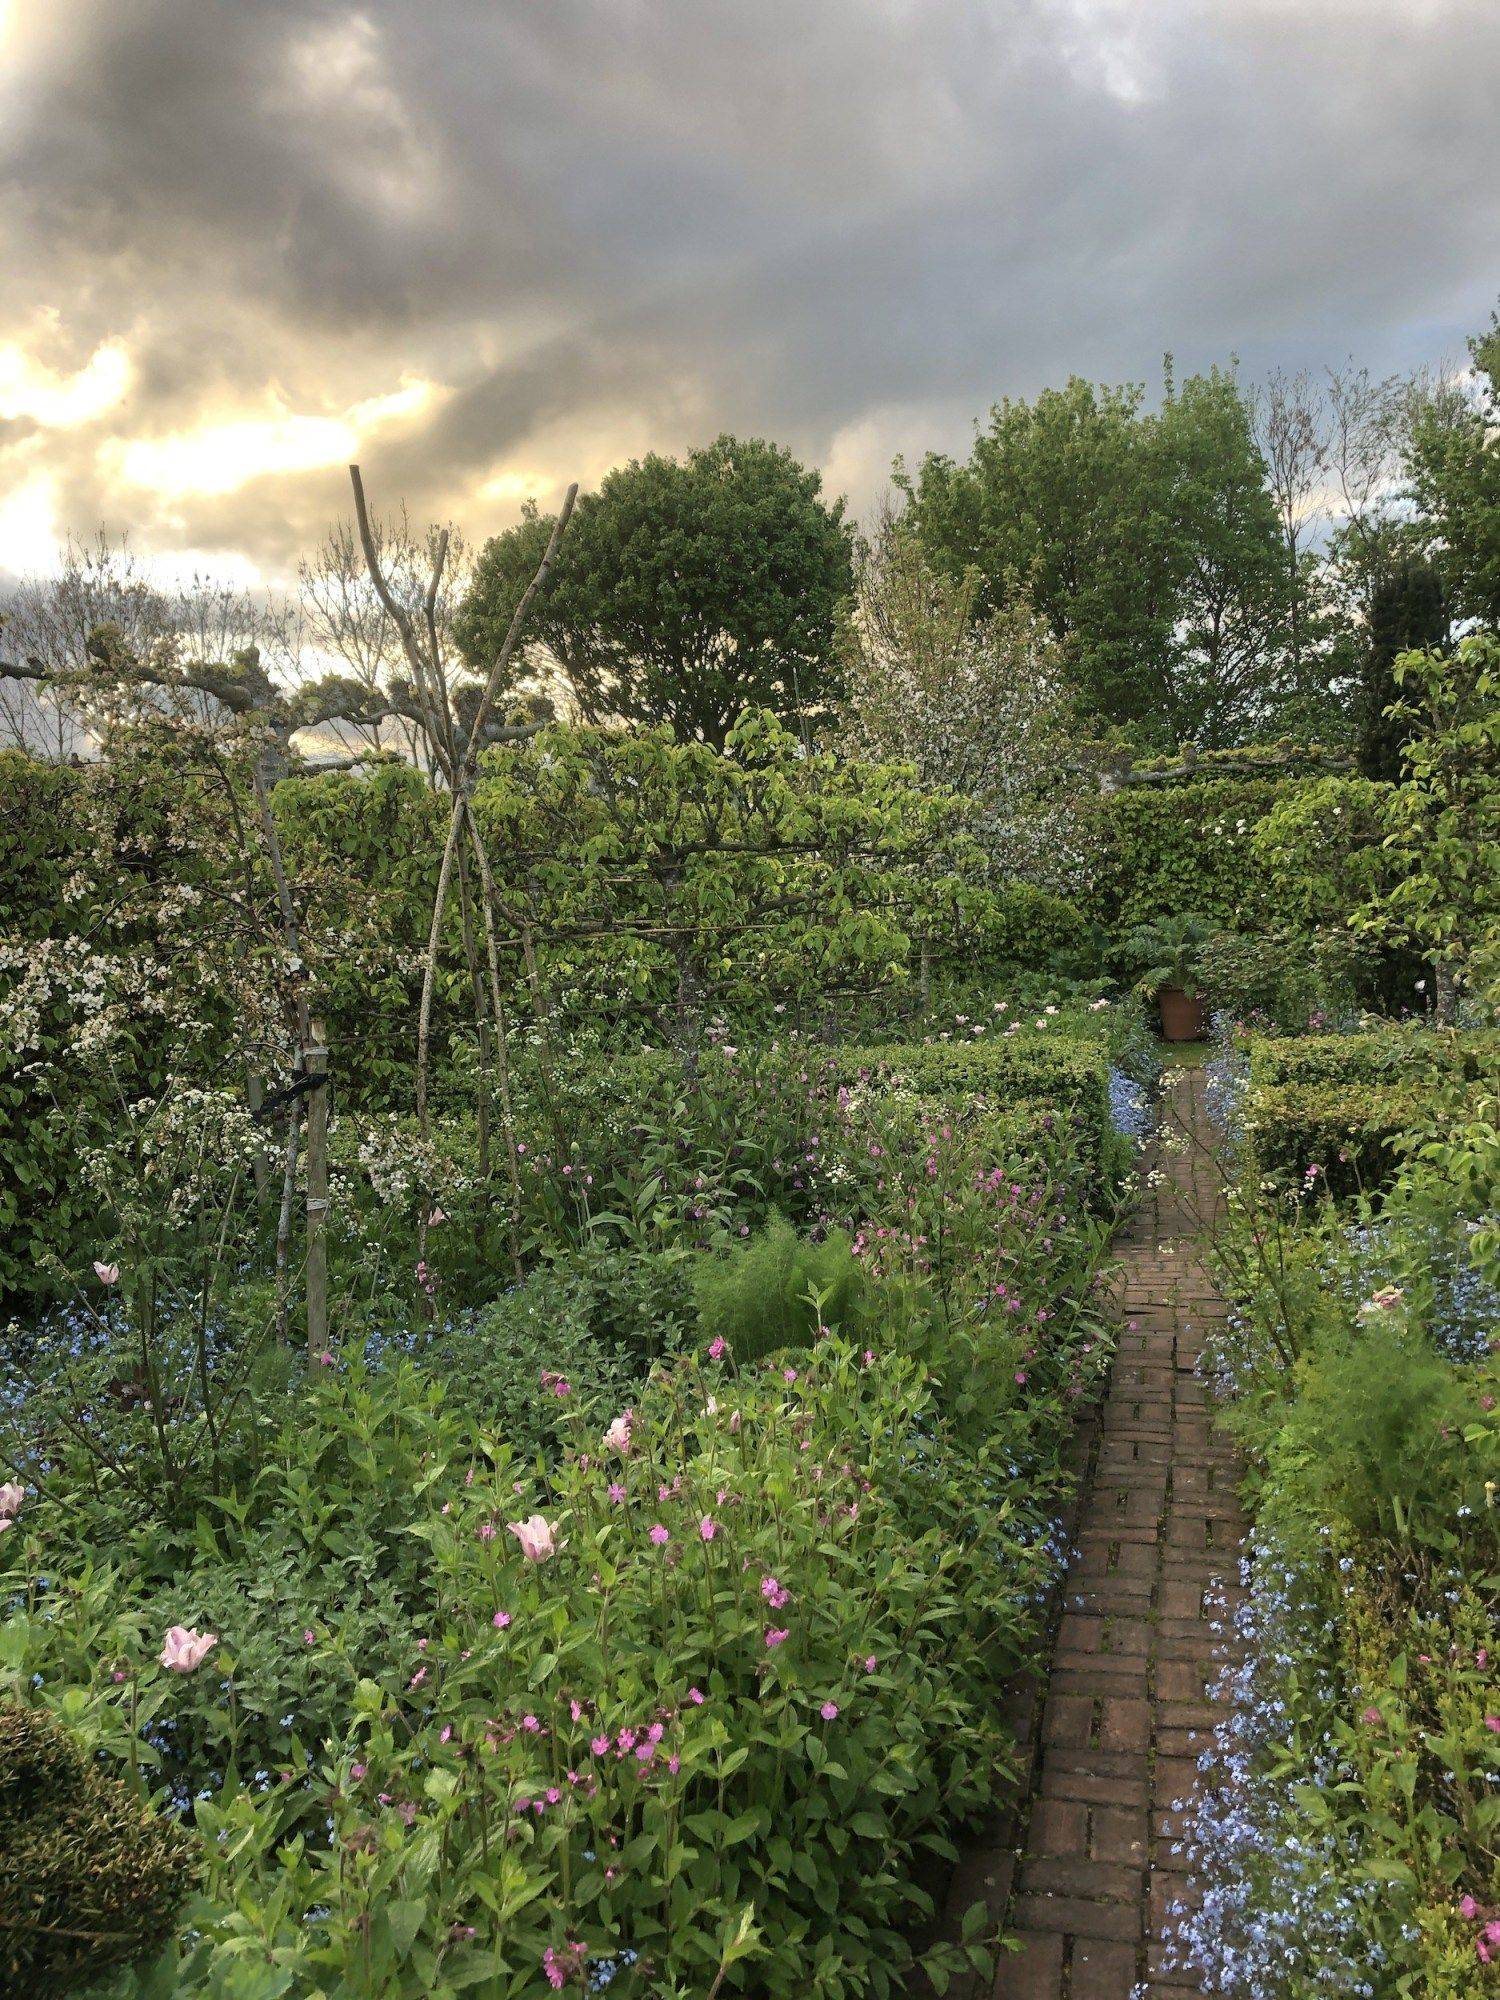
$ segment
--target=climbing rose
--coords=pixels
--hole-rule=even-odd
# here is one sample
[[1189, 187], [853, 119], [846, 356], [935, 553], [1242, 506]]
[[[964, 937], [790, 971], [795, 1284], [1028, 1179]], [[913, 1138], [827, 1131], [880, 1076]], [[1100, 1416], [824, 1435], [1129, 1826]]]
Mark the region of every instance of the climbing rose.
[[160, 1656], [160, 1664], [174, 1672], [185, 1673], [195, 1670], [218, 1641], [217, 1634], [199, 1632], [176, 1624], [167, 1631]]
[[540, 1513], [536, 1513], [523, 1522], [508, 1523], [507, 1528], [517, 1539], [524, 1557], [530, 1561], [540, 1563], [552, 1557], [560, 1545], [555, 1538], [555, 1530]]

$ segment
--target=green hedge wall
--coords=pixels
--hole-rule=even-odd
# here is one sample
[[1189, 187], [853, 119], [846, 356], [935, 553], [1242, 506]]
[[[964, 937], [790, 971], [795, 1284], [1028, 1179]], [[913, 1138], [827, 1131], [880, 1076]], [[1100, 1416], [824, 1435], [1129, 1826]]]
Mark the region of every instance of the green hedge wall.
[[1160, 788], [1129, 788], [1100, 799], [1097, 809], [1100, 858], [1086, 906], [1089, 915], [1119, 932], [1166, 914], [1193, 912], [1235, 928], [1255, 930], [1277, 915], [1275, 879], [1252, 851], [1250, 836], [1255, 824], [1277, 800], [1310, 780], [1212, 779]]
[[1249, 1042], [1250, 1079], [1243, 1117], [1246, 1171], [1283, 1189], [1306, 1185], [1308, 1172], [1337, 1200], [1387, 1184], [1398, 1166], [1397, 1140], [1430, 1122], [1434, 1090], [1461, 1081], [1493, 1087], [1500, 1074], [1500, 1035], [1487, 1030], [1456, 1035], [1419, 1027], [1354, 1035], [1284, 1038], [1256, 1037]]

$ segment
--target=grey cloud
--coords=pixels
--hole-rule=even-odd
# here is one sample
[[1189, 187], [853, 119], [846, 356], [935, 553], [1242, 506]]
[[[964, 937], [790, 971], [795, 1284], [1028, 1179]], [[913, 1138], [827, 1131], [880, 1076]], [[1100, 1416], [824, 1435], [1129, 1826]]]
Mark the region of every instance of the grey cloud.
[[56, 307], [76, 363], [110, 333], [128, 340], [138, 368], [130, 403], [99, 426], [49, 436], [44, 447], [73, 527], [140, 507], [143, 542], [241, 548], [282, 569], [344, 497], [338, 468], [166, 504], [107, 486], [95, 457], [101, 435], [181, 428], [276, 384], [294, 408], [344, 407], [420, 372], [452, 390], [416, 429], [373, 437], [365, 455], [382, 491], [484, 527], [510, 510], [476, 508], [474, 489], [510, 463], [568, 478], [567, 457], [625, 437], [676, 450], [722, 427], [771, 433], [816, 460], [858, 428], [838, 459], [867, 501], [920, 411], [933, 412], [932, 445], [962, 449], [971, 414], [1072, 372], [1149, 379], [1168, 346], [1188, 368], [1238, 352], [1248, 368], [1361, 357], [1384, 369], [1455, 351], [1493, 303], [1500, 232], [1500, 16], [1488, 0], [1339, 0], [1302, 9], [1269, 0], [748, 0], [367, 0], [21, 0], [12, 35], [18, 77], [0, 141], [1, 247], [10, 273], [0, 339]]

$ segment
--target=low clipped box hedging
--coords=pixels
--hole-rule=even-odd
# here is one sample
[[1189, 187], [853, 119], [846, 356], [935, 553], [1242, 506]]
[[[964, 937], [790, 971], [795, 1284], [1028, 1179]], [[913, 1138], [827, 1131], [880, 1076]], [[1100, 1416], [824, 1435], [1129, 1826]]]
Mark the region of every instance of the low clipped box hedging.
[[1283, 1189], [1318, 1184], [1337, 1199], [1389, 1183], [1399, 1164], [1398, 1143], [1430, 1120], [1433, 1088], [1461, 1082], [1477, 1085], [1500, 1076], [1500, 1035], [1490, 1031], [1451, 1033], [1417, 1027], [1341, 1036], [1253, 1037], [1249, 1040], [1250, 1076], [1243, 1121], [1247, 1170]]

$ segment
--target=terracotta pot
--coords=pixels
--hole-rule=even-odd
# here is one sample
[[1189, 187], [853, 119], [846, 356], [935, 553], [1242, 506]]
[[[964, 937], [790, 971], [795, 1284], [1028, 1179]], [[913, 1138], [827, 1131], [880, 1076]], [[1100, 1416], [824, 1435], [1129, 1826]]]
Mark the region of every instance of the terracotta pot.
[[1184, 1042], [1202, 1040], [1206, 1032], [1207, 1010], [1201, 996], [1190, 996], [1178, 987], [1166, 986], [1159, 991], [1158, 1002], [1163, 1038], [1170, 1042]]

